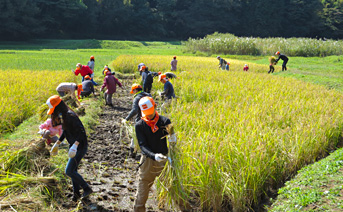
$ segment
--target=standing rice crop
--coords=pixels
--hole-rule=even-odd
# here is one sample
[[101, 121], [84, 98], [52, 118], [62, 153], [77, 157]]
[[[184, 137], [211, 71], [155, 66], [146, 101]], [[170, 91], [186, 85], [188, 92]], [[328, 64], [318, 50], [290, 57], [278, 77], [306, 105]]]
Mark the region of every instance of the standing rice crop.
[[[326, 154], [327, 150], [334, 148], [338, 141], [341, 134], [343, 123], [342, 107], [343, 105], [342, 94], [333, 90], [328, 90], [323, 87], [306, 83], [293, 79], [258, 73], [267, 70], [267, 66], [249, 64], [250, 68], [249, 72], [240, 71], [245, 62], [232, 60], [232, 67], [234, 71], [228, 71], [217, 70], [217, 59], [197, 57], [178, 57], [179, 63], [183, 71], [177, 73], [178, 79], [172, 81], [178, 100], [168, 109], [170, 118], [176, 126], [179, 140], [178, 151], [173, 160], [174, 167], [164, 174], [170, 176], [162, 178], [160, 188], [162, 196], [165, 200], [180, 201], [174, 197], [186, 198], [196, 204], [200, 210], [215, 210], [219, 211], [229, 207], [234, 211], [245, 211], [259, 204], [262, 197], [272, 188], [292, 175], [303, 166]], [[163, 72], [169, 63], [165, 57], [153, 56], [127, 56], [126, 66], [127, 70], [134, 70], [138, 61], [143, 62]], [[124, 64], [124, 56], [118, 58], [117, 65]], [[169, 181], [176, 176], [180, 176], [180, 180]], [[159, 86], [154, 84], [153, 89]]]
[[55, 89], [59, 83], [67, 81], [72, 82], [76, 81], [76, 77], [72, 75], [70, 71], [30, 71], [26, 70], [22, 71], [11, 70], [3, 71], [0, 70], [0, 99], [1, 103], [0, 108], [0, 133], [10, 131], [20, 124], [22, 121], [36, 113], [38, 106], [45, 103], [46, 100], [49, 96], [57, 94]]

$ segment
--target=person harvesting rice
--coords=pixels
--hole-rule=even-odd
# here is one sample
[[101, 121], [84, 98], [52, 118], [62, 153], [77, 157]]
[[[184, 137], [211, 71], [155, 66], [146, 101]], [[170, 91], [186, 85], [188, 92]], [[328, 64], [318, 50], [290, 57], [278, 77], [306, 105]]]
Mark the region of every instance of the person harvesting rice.
[[69, 150], [68, 154], [69, 158], [65, 171], [66, 175], [72, 179], [73, 189], [73, 196], [72, 200], [76, 201], [81, 197], [80, 190], [80, 186], [84, 191], [82, 197], [83, 199], [90, 195], [93, 191], [88, 184], [83, 178], [77, 171], [79, 165], [81, 160], [85, 155], [87, 151], [88, 147], [88, 143], [86, 133], [84, 127], [82, 123], [74, 111], [71, 110], [58, 95], [54, 95], [49, 98], [46, 103], [49, 107], [48, 113], [52, 118], [50, 119], [54, 120], [56, 116], [61, 116], [62, 122], [62, 127], [63, 131], [61, 136], [55, 143], [51, 149], [51, 155], [57, 155], [59, 146], [64, 139], [66, 138], [69, 144]]
[[282, 54], [278, 51], [274, 54], [280, 56], [275, 60], [276, 64], [280, 59], [283, 60], [282, 69], [283, 72], [285, 70], [286, 72], [287, 68], [286, 65], [289, 59], [288, 58], [286, 55]]
[[[140, 99], [146, 96], [152, 97], [151, 96], [151, 94], [147, 93], [142, 90], [142, 86], [138, 84], [133, 84], [131, 88], [131, 94], [134, 94], [134, 97], [131, 111], [130, 112], [127, 116], [126, 118], [122, 119], [122, 123], [124, 124], [128, 121], [136, 115], [135, 122], [137, 122], [141, 119], [142, 115], [140, 108], [138, 102], [139, 104]], [[136, 155], [135, 150], [135, 146], [133, 138], [131, 141], [130, 148], [130, 156], [134, 158]]]
[[[143, 154], [140, 161], [139, 176], [138, 187], [134, 204], [134, 211], [136, 212], [145, 211], [145, 205], [149, 195], [149, 191], [154, 182], [155, 178], [159, 176], [165, 166], [167, 159], [168, 150], [166, 138], [168, 134], [167, 128], [171, 123], [170, 119], [159, 115], [156, 110], [156, 105], [154, 101], [151, 97], [142, 97], [139, 102], [139, 106], [143, 117], [136, 123], [135, 127], [136, 135], [138, 142]], [[175, 134], [169, 135], [169, 145], [175, 145], [177, 141]]]

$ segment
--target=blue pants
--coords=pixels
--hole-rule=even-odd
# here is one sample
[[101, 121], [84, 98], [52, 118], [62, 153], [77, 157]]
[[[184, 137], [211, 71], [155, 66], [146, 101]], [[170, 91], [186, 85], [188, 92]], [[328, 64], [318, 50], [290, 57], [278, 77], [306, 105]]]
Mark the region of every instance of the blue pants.
[[84, 189], [88, 187], [90, 187], [89, 186], [85, 180], [83, 178], [77, 171], [78, 166], [82, 158], [83, 158], [87, 151], [87, 147], [85, 147], [82, 149], [77, 151], [76, 156], [73, 158], [69, 158], [65, 171], [66, 175], [67, 175], [72, 179], [73, 187], [74, 192], [80, 193], [79, 192], [81, 186]]
[[[92, 77], [91, 82], [94, 83], [92, 84], [97, 86], [98, 85], [93, 79]], [[82, 83], [84, 80], [84, 76], [82, 76]]]

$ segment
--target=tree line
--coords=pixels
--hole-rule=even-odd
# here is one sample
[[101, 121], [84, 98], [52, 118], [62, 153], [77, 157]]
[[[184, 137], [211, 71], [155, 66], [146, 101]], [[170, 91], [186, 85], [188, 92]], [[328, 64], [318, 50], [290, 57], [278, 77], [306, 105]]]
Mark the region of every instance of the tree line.
[[0, 39], [5, 40], [21, 40], [34, 38], [99, 39], [165, 40], [172, 39], [184, 40], [190, 37], [203, 37], [214, 32], [231, 33], [240, 36], [269, 37], [304, 37], [333, 38], [338, 39], [343, 38], [343, 0], [285, 0], [281, 1], [269, 0], [0, 0]]

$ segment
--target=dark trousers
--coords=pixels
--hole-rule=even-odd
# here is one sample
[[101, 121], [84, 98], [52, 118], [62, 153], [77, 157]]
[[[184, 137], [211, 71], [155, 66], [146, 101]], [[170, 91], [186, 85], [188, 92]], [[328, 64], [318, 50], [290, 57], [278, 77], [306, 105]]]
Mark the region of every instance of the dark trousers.
[[270, 71], [269, 69], [268, 73], [273, 73], [275, 69], [274, 70], [274, 66], [270, 65], [269, 68], [270, 66]]
[[288, 60], [284, 60], [282, 66], [282, 71], [287, 70], [286, 63], [287, 65]]
[[152, 88], [152, 85], [148, 86], [144, 86], [144, 92], [150, 93]]
[[70, 177], [72, 180], [73, 187], [74, 193], [79, 193], [80, 187], [81, 187], [84, 189], [88, 188], [89, 186], [87, 183], [79, 173], [77, 172], [78, 166], [79, 165], [82, 158], [83, 158], [87, 151], [87, 147], [85, 147], [82, 149], [77, 151], [76, 156], [73, 158], [69, 158], [65, 171], [66, 175]]

